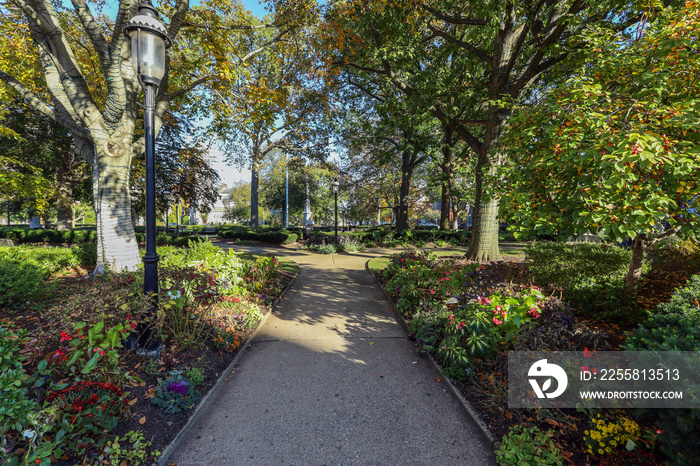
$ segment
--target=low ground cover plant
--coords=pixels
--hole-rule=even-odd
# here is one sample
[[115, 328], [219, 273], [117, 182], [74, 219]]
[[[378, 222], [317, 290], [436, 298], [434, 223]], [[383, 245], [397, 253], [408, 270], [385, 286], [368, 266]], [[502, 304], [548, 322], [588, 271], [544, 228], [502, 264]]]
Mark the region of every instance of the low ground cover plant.
[[[551, 242], [535, 242], [526, 246], [526, 254], [535, 283], [550, 293], [557, 294], [581, 314], [598, 318], [631, 318], [628, 307], [634, 297], [626, 295], [624, 279], [628, 271], [632, 253], [629, 249], [607, 244], [584, 242], [571, 243]], [[643, 269], [644, 274], [649, 270], [646, 264]]]
[[[188, 249], [159, 248], [163, 266], [159, 274], [159, 306], [154, 314], [151, 300], [143, 295], [143, 272], [108, 273], [100, 277], [67, 281], [44, 301], [31, 307], [21, 304], [12, 309], [6, 308], [0, 323], [0, 417], [0, 464], [49, 464], [58, 460], [74, 464], [120, 464], [125, 460], [130, 464], [148, 464], [158, 456], [149, 444], [154, 440], [122, 427], [118, 436], [113, 433], [118, 426], [146, 427], [145, 420], [157, 415], [147, 409], [159, 411], [161, 416], [178, 416], [196, 406], [202, 395], [201, 387], [212, 384], [215, 374], [207, 368], [207, 361], [227, 361], [225, 354], [235, 352], [264, 316], [265, 306], [275, 298], [283, 287], [279, 282], [283, 275], [279, 261], [273, 257], [246, 258], [227, 250], [221, 250], [208, 242], [190, 241]], [[76, 263], [71, 248], [45, 254], [44, 248], [26, 248], [28, 261], [38, 270], [49, 271], [54, 275]], [[162, 346], [161, 359], [151, 360], [129, 350], [146, 327]], [[7, 255], [8, 260], [21, 261], [22, 247]], [[57, 279], [42, 274], [36, 280], [44, 286]]]

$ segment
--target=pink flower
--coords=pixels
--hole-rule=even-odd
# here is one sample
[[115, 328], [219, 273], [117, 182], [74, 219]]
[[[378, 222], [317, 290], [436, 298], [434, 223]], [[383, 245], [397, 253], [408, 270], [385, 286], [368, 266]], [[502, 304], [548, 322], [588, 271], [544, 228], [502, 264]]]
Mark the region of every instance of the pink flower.
[[435, 290], [434, 289], [430, 289], [430, 294], [435, 294]]
[[504, 322], [500, 320], [495, 317], [493, 319], [493, 323], [496, 325], [502, 325], [503, 323]]
[[503, 309], [502, 308], [500, 305], [497, 305], [495, 308], [495, 312], [500, 313], [501, 313]]
[[658, 429], [657, 431], [657, 435], [658, 433], [659, 435], [663, 433], [664, 432], [660, 429]]
[[466, 326], [466, 322], [460, 322], [457, 324], [457, 328], [461, 330], [463, 328]]

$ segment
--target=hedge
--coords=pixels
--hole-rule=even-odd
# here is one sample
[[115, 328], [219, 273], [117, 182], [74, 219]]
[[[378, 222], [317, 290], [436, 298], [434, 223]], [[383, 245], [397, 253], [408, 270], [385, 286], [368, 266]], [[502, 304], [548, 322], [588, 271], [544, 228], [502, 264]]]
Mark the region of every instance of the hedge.
[[45, 230], [39, 229], [35, 230], [22, 228], [4, 227], [0, 227], [0, 238], [7, 238], [13, 240], [15, 244], [30, 243], [39, 243], [43, 242], [52, 243], [83, 243], [96, 241], [96, 231], [79, 229], [67, 230], [60, 231], [56, 230]]
[[244, 240], [261, 241], [276, 244], [288, 244], [296, 242], [301, 235], [300, 229], [296, 228], [291, 229], [292, 231], [284, 229], [277, 229], [265, 228], [253, 229], [249, 227], [240, 226], [217, 227], [217, 233], [220, 237], [224, 238]]

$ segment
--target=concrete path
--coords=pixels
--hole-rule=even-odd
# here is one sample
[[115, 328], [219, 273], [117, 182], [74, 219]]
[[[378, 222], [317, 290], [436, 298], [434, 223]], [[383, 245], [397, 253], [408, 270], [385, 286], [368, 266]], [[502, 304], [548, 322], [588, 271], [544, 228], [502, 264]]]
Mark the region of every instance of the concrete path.
[[419, 356], [391, 311], [392, 306], [364, 266], [369, 258], [387, 254], [385, 250], [349, 255], [320, 255], [285, 249], [247, 247], [253, 252], [268, 252], [293, 259], [300, 264], [300, 274], [292, 287], [278, 305], [223, 388], [201, 414], [193, 427], [171, 456], [168, 463], [180, 465], [483, 465], [496, 463], [490, 445], [476, 425], [463, 411], [428, 360]]

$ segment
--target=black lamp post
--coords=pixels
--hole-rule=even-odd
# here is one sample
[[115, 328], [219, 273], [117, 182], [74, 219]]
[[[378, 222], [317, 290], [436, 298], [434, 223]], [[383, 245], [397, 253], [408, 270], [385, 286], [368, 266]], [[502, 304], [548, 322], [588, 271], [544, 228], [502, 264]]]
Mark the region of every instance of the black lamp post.
[[338, 242], [338, 200], [339, 184], [337, 177], [331, 184], [332, 190], [335, 200], [335, 239], [336, 245]]
[[167, 30], [158, 19], [158, 12], [149, 0], [141, 0], [138, 15], [132, 18], [124, 28], [124, 32], [131, 38], [132, 63], [137, 77], [144, 90], [144, 101], [146, 177], [146, 251], [144, 258], [144, 292], [157, 298], [158, 288], [158, 270], [157, 266], [159, 258], [156, 252], [156, 243], [155, 160], [155, 139], [154, 128], [155, 98], [158, 87], [165, 73], [165, 52], [172, 42], [167, 34]]

